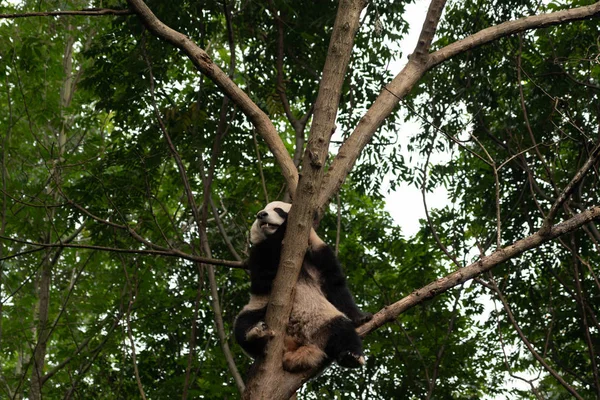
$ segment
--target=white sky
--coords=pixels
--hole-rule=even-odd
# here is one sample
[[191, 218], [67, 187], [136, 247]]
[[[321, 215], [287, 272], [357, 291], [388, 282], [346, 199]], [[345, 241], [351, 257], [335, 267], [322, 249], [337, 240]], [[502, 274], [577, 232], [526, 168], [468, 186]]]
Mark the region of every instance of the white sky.
[[[396, 223], [402, 228], [403, 234], [407, 237], [414, 235], [419, 229], [419, 219], [425, 219], [425, 211], [420, 188], [402, 183], [395, 191], [386, 195], [386, 209], [391, 215]], [[411, 54], [417, 43], [418, 37], [422, 27], [429, 4], [429, 0], [418, 0], [414, 3], [407, 5], [404, 19], [410, 23], [409, 33], [400, 42], [398, 46], [402, 52], [402, 59], [390, 65], [390, 71], [394, 74], [398, 74], [407, 61], [407, 56]], [[410, 157], [407, 147], [410, 137], [415, 135], [420, 128], [420, 123], [413, 120], [399, 124], [398, 146], [407, 163]], [[440, 208], [448, 204], [447, 191], [443, 188], [438, 188], [432, 193], [427, 193], [426, 197], [428, 209]], [[415, 168], [423, 161], [418, 158], [418, 154], [413, 154], [414, 159], [409, 165], [415, 169], [415, 173], [421, 173]], [[446, 156], [434, 153], [430, 161], [435, 162]], [[393, 178], [392, 174], [386, 178], [386, 182]], [[388, 186], [383, 188], [387, 192]]]
[[[410, 237], [419, 231], [419, 219], [425, 219], [425, 211], [420, 188], [402, 183], [398, 189], [386, 195], [386, 209], [392, 216], [394, 220], [401, 228], [405, 237]], [[409, 32], [399, 44], [399, 47], [402, 51], [403, 55], [401, 60], [390, 65], [390, 70], [395, 76], [407, 62], [407, 57], [415, 47], [430, 1], [426, 0], [418, 0], [413, 4], [409, 4], [406, 9], [405, 18], [410, 24]], [[411, 154], [406, 150], [410, 137], [415, 135], [420, 130], [420, 123], [413, 120], [399, 124], [398, 140], [401, 152], [407, 162]], [[431, 193], [426, 193], [426, 198], [428, 209], [441, 208], [449, 204], [447, 191], [443, 187], [439, 187]], [[522, 390], [529, 390], [529, 386], [523, 382], [515, 379], [504, 373], [505, 388], [518, 388]], [[409, 165], [415, 169], [415, 173], [421, 173], [416, 168], [425, 161], [415, 153]], [[449, 154], [442, 154], [433, 152], [430, 162], [435, 163], [449, 158]], [[493, 306], [491, 299], [481, 299], [486, 306], [484, 315], [488, 316]], [[533, 370], [525, 373], [516, 374], [532, 380], [537, 376], [537, 372]], [[497, 397], [492, 399], [500, 400], [513, 399], [512, 394], [507, 397]], [[386, 177], [386, 181], [393, 179], [392, 175]]]

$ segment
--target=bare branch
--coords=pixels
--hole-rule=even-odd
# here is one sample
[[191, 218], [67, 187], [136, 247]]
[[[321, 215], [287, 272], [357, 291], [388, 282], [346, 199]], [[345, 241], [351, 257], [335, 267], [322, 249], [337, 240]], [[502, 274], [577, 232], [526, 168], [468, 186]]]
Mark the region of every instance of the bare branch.
[[411, 58], [404, 68], [388, 85], [384, 87], [375, 101], [366, 113], [361, 119], [351, 135], [341, 147], [337, 155], [333, 161], [324, 179], [319, 200], [319, 212], [321, 216], [325, 206], [334, 193], [338, 191], [362, 151], [372, 138], [375, 132], [403, 98], [407, 95], [426, 72], [441, 63], [457, 55], [472, 49], [494, 41], [502, 37], [528, 30], [594, 17], [600, 14], [600, 1], [589, 6], [523, 18], [515, 21], [506, 22], [483, 30], [462, 40], [458, 41], [428, 55], [426, 63], [418, 62], [416, 58]]
[[[303, 177], [298, 185], [297, 194], [289, 214], [287, 227], [284, 239], [284, 243], [295, 243], [295, 246], [283, 246], [280, 265], [274, 281], [266, 316], [266, 324], [275, 332], [283, 332], [288, 322], [291, 310], [295, 286], [308, 243], [309, 232], [312, 226], [313, 214], [316, 207], [329, 145], [330, 136], [334, 129], [343, 82], [354, 44], [354, 38], [359, 26], [360, 14], [365, 5], [364, 0], [343, 0], [339, 3], [317, 99], [306, 152], [303, 159], [302, 168]], [[289, 399], [302, 382], [288, 380], [283, 384], [281, 378], [284, 374], [281, 361], [284, 335], [278, 334], [267, 345], [266, 356], [260, 367], [255, 369], [256, 374], [250, 377], [244, 395], [245, 399]]]
[[386, 323], [394, 320], [403, 312], [436, 296], [493, 268], [498, 265], [527, 251], [562, 235], [575, 230], [593, 220], [600, 218], [600, 206], [595, 206], [551, 228], [546, 236], [538, 232], [516, 242], [509, 246], [500, 249], [461, 269], [423, 287], [414, 291], [400, 301], [386, 307], [374, 315], [373, 319], [356, 330], [363, 337]]
[[600, 14], [600, 1], [588, 6], [531, 16], [508, 22], [484, 29], [464, 39], [458, 41], [430, 54], [428, 64], [429, 69], [455, 56], [464, 52], [492, 42], [500, 38], [533, 29], [538, 29], [554, 25], [595, 17]]
[[215, 64], [205, 51], [186, 36], [172, 29], [161, 22], [144, 3], [142, 0], [128, 0], [129, 5], [137, 14], [148, 30], [158, 37], [167, 41], [184, 52], [190, 59], [199, 71], [203, 73], [217, 85], [240, 109], [249, 119], [266, 142], [277, 161], [290, 190], [294, 194], [298, 181], [298, 172], [276, 129], [266, 114], [251, 100], [247, 94], [243, 91]]
[[12, 19], [30, 17], [62, 16], [71, 16], [75, 15], [90, 16], [117, 15], [130, 15], [135, 13], [131, 10], [127, 9], [118, 10], [118, 9], [90, 8], [89, 9], [66, 11], [33, 12], [27, 13], [20, 13], [0, 14], [0, 19]]
[[0, 236], [0, 239], [21, 243], [37, 247], [38, 248], [14, 254], [0, 257], [0, 261], [48, 248], [70, 248], [85, 249], [119, 253], [140, 254], [164, 256], [169, 257], [177, 257], [191, 261], [214, 265], [220, 265], [232, 268], [245, 268], [242, 262], [236, 261], [222, 260], [205, 257], [201, 257], [196, 255], [185, 253], [177, 249], [172, 249], [162, 248], [163, 250], [127, 249], [92, 245], [76, 244], [63, 242], [55, 243], [41, 243], [22, 240], [4, 236]]

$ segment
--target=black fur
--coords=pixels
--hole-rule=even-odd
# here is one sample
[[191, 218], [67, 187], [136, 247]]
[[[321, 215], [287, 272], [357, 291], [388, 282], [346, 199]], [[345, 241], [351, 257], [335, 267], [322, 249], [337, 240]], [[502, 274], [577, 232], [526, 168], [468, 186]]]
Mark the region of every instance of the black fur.
[[334, 252], [329, 245], [315, 251], [311, 251], [307, 252], [307, 259], [319, 270], [321, 277], [321, 289], [330, 303], [352, 320], [356, 327], [368, 321], [372, 318], [372, 314], [363, 312], [358, 308], [348, 287], [345, 276], [343, 273], [342, 268]]
[[335, 360], [340, 366], [350, 368], [356, 368], [361, 366], [357, 359], [363, 355], [362, 342], [360, 338], [357, 334], [351, 321], [346, 318], [340, 317], [330, 321], [325, 328], [328, 332], [329, 337], [324, 351], [330, 359]]
[[288, 212], [286, 212], [282, 209], [277, 207], [278, 208], [274, 208], [274, 210], [282, 219], [286, 220], [288, 215]]
[[263, 241], [252, 246], [250, 250], [249, 258], [246, 262], [246, 266], [250, 270], [251, 284], [250, 291], [252, 295], [268, 295], [271, 291], [273, 281], [276, 275], [280, 260], [282, 243], [287, 224], [287, 220], [278, 228], [276, 232], [269, 236]]
[[236, 319], [235, 324], [235, 337], [237, 341], [248, 354], [254, 358], [257, 358], [263, 355], [264, 349], [267, 343], [268, 338], [261, 338], [250, 341], [246, 340], [246, 334], [251, 329], [260, 321], [264, 321], [266, 313], [266, 307], [255, 310], [242, 312]]
[[[312, 279], [306, 270], [305, 265], [313, 265], [319, 273], [322, 292], [331, 303], [349, 318], [341, 316], [330, 321], [323, 328], [323, 334], [329, 336], [324, 350], [328, 357], [344, 367], [355, 368], [361, 365], [358, 360], [363, 355], [361, 338], [356, 333], [354, 327], [371, 319], [372, 314], [360, 311], [350, 292], [339, 261], [330, 247], [326, 246], [314, 251], [309, 249], [306, 254], [299, 278], [305, 280]], [[273, 234], [268, 236], [265, 240], [252, 246], [246, 265], [250, 271], [251, 281], [250, 295], [257, 296], [270, 294], [280, 261], [283, 237], [287, 226], [287, 220]], [[234, 326], [236, 339], [246, 352], [254, 358], [262, 356], [268, 339], [262, 338], [250, 342], [246, 340], [247, 332], [258, 323], [265, 320], [266, 307], [255, 311], [243, 311], [237, 318]], [[287, 213], [277, 207], [274, 211], [283, 218], [287, 218]]]

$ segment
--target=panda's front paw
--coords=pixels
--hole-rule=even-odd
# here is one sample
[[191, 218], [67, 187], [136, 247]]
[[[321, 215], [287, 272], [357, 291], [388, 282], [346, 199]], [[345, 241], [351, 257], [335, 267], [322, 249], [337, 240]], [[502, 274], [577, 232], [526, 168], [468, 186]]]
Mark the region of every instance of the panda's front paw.
[[246, 335], [246, 340], [250, 341], [265, 338], [271, 338], [275, 336], [274, 331], [268, 328], [267, 324], [263, 321], [259, 321], [256, 325], [249, 330]]
[[345, 351], [338, 355], [337, 363], [341, 366], [347, 368], [360, 368], [365, 364], [365, 360], [363, 354], [357, 354], [349, 351]]
[[352, 316], [351, 319], [354, 326], [357, 327], [369, 321], [373, 318], [373, 314], [369, 312], [365, 312], [359, 311], [359, 312]]

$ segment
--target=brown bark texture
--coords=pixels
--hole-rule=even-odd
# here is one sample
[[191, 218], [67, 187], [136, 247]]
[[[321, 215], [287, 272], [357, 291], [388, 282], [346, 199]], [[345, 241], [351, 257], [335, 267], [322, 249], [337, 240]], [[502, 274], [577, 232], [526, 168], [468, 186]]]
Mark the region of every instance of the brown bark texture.
[[[445, 4], [444, 0], [432, 0], [417, 46], [405, 68], [385, 87], [342, 146], [324, 175], [324, 169], [330, 137], [334, 130], [341, 89], [352, 50], [355, 33], [359, 26], [360, 14], [365, 5], [363, 0], [340, 0], [316, 102], [307, 147], [303, 158], [300, 178], [292, 160], [272, 123], [266, 115], [209, 57], [206, 52], [185, 36], [161, 23], [141, 0], [127, 0], [129, 4], [149, 31], [184, 51], [198, 69], [215, 83], [248, 118], [273, 152], [294, 200], [288, 219], [288, 226], [284, 242], [295, 245], [284, 245], [280, 267], [274, 283], [266, 319], [269, 326], [276, 334], [269, 344], [265, 359], [255, 365], [246, 383], [245, 399], [289, 399], [301, 385], [325, 367], [297, 374], [293, 374], [283, 371], [281, 363], [284, 330], [290, 315], [295, 285], [307, 245], [314, 209], [322, 213], [329, 200], [340, 188], [365, 146], [369, 143], [377, 129], [428, 70], [456, 55], [506, 36], [532, 29], [593, 17], [600, 13], [600, 2], [586, 7], [523, 18], [483, 30], [471, 36], [431, 53], [429, 49]], [[498, 250], [474, 263], [413, 292], [409, 296], [379, 311], [371, 321], [357, 329], [363, 337], [410, 308], [465, 282], [526, 251], [574, 230], [600, 217], [600, 207], [594, 207], [546, 229]]]

